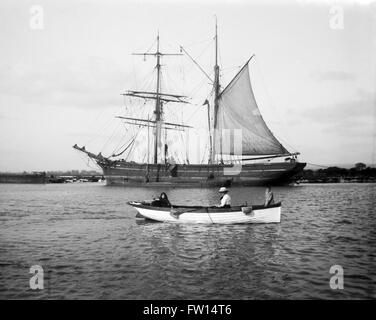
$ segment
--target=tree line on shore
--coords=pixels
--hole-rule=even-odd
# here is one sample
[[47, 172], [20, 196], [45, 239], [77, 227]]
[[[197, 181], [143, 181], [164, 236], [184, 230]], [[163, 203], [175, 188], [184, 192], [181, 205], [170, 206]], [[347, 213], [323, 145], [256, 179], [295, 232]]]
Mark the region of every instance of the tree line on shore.
[[300, 181], [303, 182], [376, 182], [376, 167], [370, 167], [363, 163], [356, 163], [353, 168], [347, 169], [334, 166], [316, 170], [307, 169], [303, 171], [301, 177]]

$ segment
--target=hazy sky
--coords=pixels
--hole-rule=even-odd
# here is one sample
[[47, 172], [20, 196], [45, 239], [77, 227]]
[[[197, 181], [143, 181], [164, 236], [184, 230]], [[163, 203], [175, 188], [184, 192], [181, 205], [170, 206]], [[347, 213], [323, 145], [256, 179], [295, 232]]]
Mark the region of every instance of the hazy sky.
[[[178, 52], [180, 43], [207, 69], [211, 73], [213, 52], [205, 49], [213, 37], [215, 14], [218, 20], [222, 84], [226, 84], [242, 64], [255, 52], [256, 57], [251, 66], [251, 76], [257, 100], [264, 118], [274, 133], [289, 149], [301, 151], [300, 160], [317, 164], [333, 164], [362, 162], [375, 164], [376, 99], [376, 3], [343, 1], [328, 2], [320, 1], [128, 1], [0, 1], [0, 171], [88, 169], [87, 161], [70, 147], [74, 144], [84, 145], [98, 153], [118, 123], [114, 116], [122, 113], [123, 98], [119, 94], [138, 85], [155, 64], [151, 58], [144, 63], [142, 57], [133, 57], [130, 53], [148, 49], [155, 39], [158, 29], [161, 35], [162, 49], [169, 52]], [[181, 75], [182, 83], [169, 86], [175, 91], [193, 92], [198, 85], [202, 90], [209, 88], [204, 76], [185, 58], [178, 57], [172, 64], [171, 75], [183, 65], [188, 67]], [[334, 14], [331, 10], [335, 4], [343, 9], [343, 28], [331, 28]], [[35, 29], [35, 12], [29, 10], [35, 4], [43, 8], [43, 29]], [[192, 106], [191, 112], [192, 124], [201, 122], [203, 109]]]

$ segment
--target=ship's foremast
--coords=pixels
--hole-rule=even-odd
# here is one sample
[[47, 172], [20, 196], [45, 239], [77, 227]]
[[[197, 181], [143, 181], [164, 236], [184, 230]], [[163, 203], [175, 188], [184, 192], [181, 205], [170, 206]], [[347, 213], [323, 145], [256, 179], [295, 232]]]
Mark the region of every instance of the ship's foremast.
[[[179, 95], [161, 93], [161, 56], [178, 56], [183, 54], [177, 53], [164, 53], [160, 52], [160, 44], [159, 33], [158, 31], [157, 40], [157, 47], [156, 52], [152, 53], [147, 52], [141, 53], [133, 53], [133, 55], [152, 56], [156, 57], [157, 61], [155, 67], [157, 72], [156, 91], [152, 92], [129, 91], [124, 95], [137, 97], [147, 99], [155, 99], [155, 107], [154, 111], [155, 119], [154, 121], [147, 120], [150, 122], [154, 123], [155, 127], [154, 134], [154, 149], [153, 160], [154, 164], [158, 164], [158, 148], [161, 143], [161, 133], [163, 117], [163, 103], [172, 102], [183, 103], [187, 103], [182, 99], [186, 97]], [[138, 119], [142, 121], [144, 119]]]
[[162, 116], [162, 108], [160, 98], [160, 77], [161, 69], [160, 58], [161, 56], [159, 50], [159, 34], [158, 32], [157, 41], [157, 53], [156, 51], [157, 62], [156, 66], [157, 72], [157, 77], [156, 98], [156, 102], [154, 114], [155, 114], [156, 128], [155, 132], [154, 147], [154, 163], [158, 163], [158, 145], [160, 141], [161, 135], [161, 126], [160, 124]]

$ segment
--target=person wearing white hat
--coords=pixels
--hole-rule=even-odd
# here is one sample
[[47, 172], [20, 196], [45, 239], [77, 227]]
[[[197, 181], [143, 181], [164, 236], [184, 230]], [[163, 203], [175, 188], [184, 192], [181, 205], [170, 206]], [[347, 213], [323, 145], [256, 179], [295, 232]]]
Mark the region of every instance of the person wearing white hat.
[[219, 206], [217, 207], [226, 208], [230, 208], [231, 206], [231, 198], [229, 194], [228, 193], [228, 189], [226, 187], [222, 187], [219, 189], [219, 193], [223, 193], [223, 194], [220, 200], [221, 201]]

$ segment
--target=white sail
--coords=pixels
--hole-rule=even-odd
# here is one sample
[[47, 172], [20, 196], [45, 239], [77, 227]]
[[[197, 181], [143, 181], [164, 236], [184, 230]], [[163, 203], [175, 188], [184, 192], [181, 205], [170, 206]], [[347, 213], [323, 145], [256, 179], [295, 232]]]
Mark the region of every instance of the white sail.
[[[249, 73], [248, 62], [222, 92], [219, 98], [216, 129], [217, 127], [219, 135], [223, 129], [228, 129], [232, 130], [241, 129], [242, 143], [242, 155], [266, 155], [287, 154], [289, 153], [274, 136], [264, 121], [261, 115], [254, 96], [250, 80]], [[216, 136], [216, 153], [229, 154], [234, 154], [233, 148], [225, 148], [218, 143], [221, 139]]]

